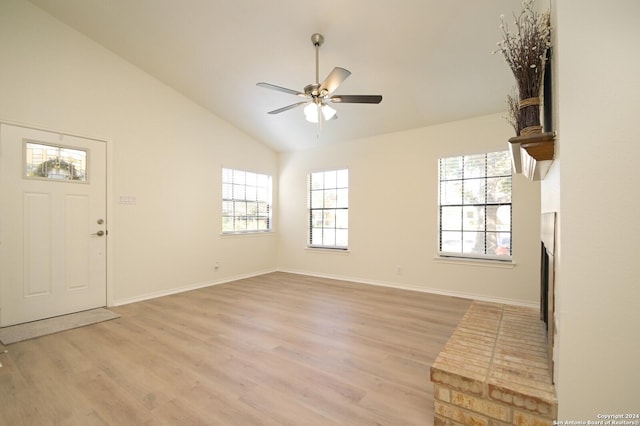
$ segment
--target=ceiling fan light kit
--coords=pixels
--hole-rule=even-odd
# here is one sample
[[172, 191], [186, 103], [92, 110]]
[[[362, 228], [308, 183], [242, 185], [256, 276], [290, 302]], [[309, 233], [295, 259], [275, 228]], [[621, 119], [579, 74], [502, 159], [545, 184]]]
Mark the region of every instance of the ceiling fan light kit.
[[316, 78], [315, 82], [304, 87], [302, 92], [263, 82], [257, 84], [258, 86], [302, 97], [308, 100], [299, 102], [268, 112], [270, 114], [278, 114], [304, 105], [304, 111], [306, 120], [313, 123], [319, 123], [337, 118], [336, 110], [327, 104], [330, 102], [335, 103], [356, 103], [379, 104], [382, 99], [381, 95], [331, 95], [340, 85], [343, 81], [351, 75], [351, 72], [343, 68], [335, 67], [323, 82], [319, 84], [319, 48], [324, 42], [324, 37], [320, 34], [316, 33], [311, 36], [311, 40], [316, 50]]
[[314, 103], [309, 103], [304, 109], [305, 117], [307, 121], [314, 123], [319, 123], [321, 115], [325, 122], [326, 121], [337, 118], [336, 110], [326, 104], [322, 105], [318, 105]]

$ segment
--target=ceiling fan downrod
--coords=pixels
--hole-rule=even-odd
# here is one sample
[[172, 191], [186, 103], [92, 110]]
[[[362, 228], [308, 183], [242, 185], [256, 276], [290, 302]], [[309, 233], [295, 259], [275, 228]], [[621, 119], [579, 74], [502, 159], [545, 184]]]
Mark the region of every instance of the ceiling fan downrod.
[[319, 84], [319, 48], [324, 42], [324, 38], [321, 34], [317, 33], [314, 33], [311, 37], [312, 42], [315, 47], [316, 65], [316, 77], [315, 82], [318, 86]]

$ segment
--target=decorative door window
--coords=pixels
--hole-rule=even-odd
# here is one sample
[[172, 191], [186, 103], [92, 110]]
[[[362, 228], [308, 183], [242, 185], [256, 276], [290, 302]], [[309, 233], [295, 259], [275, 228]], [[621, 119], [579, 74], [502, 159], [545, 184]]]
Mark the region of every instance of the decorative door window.
[[33, 142], [25, 142], [25, 178], [46, 179], [60, 181], [87, 182], [87, 151]]

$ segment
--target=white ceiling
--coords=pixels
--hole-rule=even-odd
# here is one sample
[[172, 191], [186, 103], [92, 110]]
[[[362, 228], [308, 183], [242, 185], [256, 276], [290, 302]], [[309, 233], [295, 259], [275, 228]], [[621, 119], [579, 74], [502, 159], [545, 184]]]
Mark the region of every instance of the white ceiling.
[[[426, 126], [505, 110], [504, 98], [513, 85], [513, 78], [501, 56], [491, 54], [500, 38], [499, 14], [510, 15], [522, 7], [518, 0], [117, 0], [30, 0], [35, 4], [257, 139], [280, 151], [305, 149], [313, 146]], [[320, 49], [320, 81], [337, 65], [353, 73], [334, 94], [381, 94], [384, 100], [378, 105], [354, 104], [334, 104], [340, 119], [324, 123], [319, 134], [317, 126], [305, 121], [302, 109], [294, 109], [274, 116], [266, 112], [300, 101], [295, 96], [258, 87], [255, 83], [266, 82], [300, 91], [315, 80], [315, 51], [310, 38], [315, 31], [323, 34], [326, 42]]]

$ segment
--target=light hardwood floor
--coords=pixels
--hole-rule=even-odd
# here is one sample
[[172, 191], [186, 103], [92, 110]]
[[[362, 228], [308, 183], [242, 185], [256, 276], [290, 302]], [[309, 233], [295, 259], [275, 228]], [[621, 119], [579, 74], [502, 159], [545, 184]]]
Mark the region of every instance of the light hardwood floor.
[[429, 374], [430, 366], [470, 304], [470, 300], [284, 273], [274, 273], [111, 309], [122, 318], [10, 345], [0, 360], [0, 425], [74, 424], [151, 425], [197, 424], [228, 425], [427, 425], [433, 424], [433, 397]]

